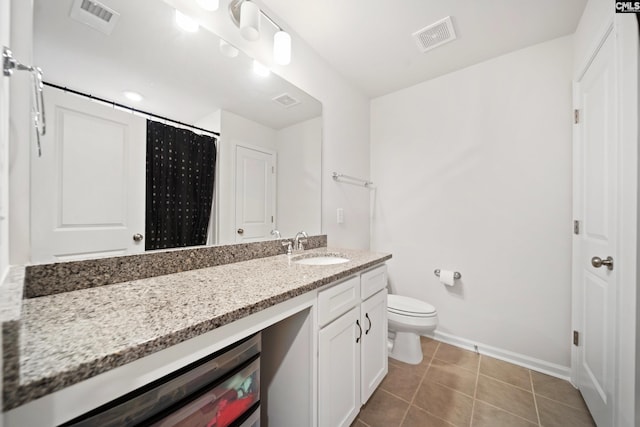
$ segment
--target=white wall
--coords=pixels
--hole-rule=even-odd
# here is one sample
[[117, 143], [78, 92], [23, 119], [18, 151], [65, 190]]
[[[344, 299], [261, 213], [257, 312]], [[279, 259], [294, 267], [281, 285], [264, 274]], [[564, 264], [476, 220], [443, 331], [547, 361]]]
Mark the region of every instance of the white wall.
[[640, 116], [638, 104], [639, 97], [638, 72], [640, 53], [639, 54], [638, 26], [634, 16], [628, 14], [615, 16], [615, 27], [618, 41], [617, 52], [619, 68], [620, 118], [620, 153], [621, 165], [618, 176], [623, 185], [617, 199], [621, 207], [620, 227], [621, 231], [618, 253], [622, 255], [618, 276], [620, 291], [619, 300], [621, 304], [619, 310], [618, 361], [617, 414], [618, 426], [637, 426], [640, 422], [640, 355], [637, 351], [640, 329], [637, 324], [640, 320], [638, 316], [638, 270], [640, 262], [638, 247], [638, 187], [639, 143], [638, 120]]
[[277, 163], [277, 201], [276, 205], [277, 219], [276, 227], [281, 233], [283, 237], [292, 237], [302, 229], [310, 235], [320, 234], [321, 230], [321, 185], [320, 178], [322, 146], [321, 141], [322, 118], [318, 117], [278, 130], [276, 135], [278, 156]]
[[[0, 83], [0, 284], [3, 281], [8, 269], [9, 261], [9, 171], [8, 165], [9, 157], [9, 79], [3, 77]], [[9, 0], [0, 0], [0, 46], [10, 46], [9, 20], [10, 16], [10, 4]]]
[[[438, 331], [563, 367], [566, 372], [570, 363], [571, 223], [571, 37], [565, 37], [496, 58], [389, 95], [374, 99], [371, 104], [372, 178], [377, 184], [375, 215], [372, 222], [372, 249], [394, 253], [388, 267], [392, 291], [427, 300], [437, 308], [440, 321]], [[463, 278], [454, 288], [446, 288], [438, 282], [432, 271], [437, 268], [460, 271]]]
[[[8, 166], [9, 156], [9, 81], [5, 77], [0, 83], [0, 284], [2, 284], [8, 272], [9, 258], [9, 172]], [[0, 46], [10, 46], [10, 0], [0, 0]], [[2, 395], [3, 375], [3, 362], [2, 337], [0, 333], [0, 395]], [[0, 427], [2, 427], [4, 417], [0, 415]]]
[[219, 182], [218, 187], [218, 224], [219, 228], [218, 243], [229, 244], [235, 242], [236, 237], [235, 220], [235, 208], [236, 146], [239, 145], [260, 147], [276, 151], [276, 131], [270, 128], [230, 112], [222, 110], [221, 114], [220, 129], [221, 136], [218, 149], [219, 154], [217, 175]]
[[[31, 97], [32, 85], [29, 73], [23, 72], [16, 72], [10, 79], [10, 90], [12, 95], [10, 99], [10, 115], [9, 180], [9, 262], [14, 265], [27, 263], [30, 259], [30, 235], [29, 226], [30, 222], [29, 205], [30, 192], [29, 173], [29, 165], [31, 153], [31, 137], [33, 125], [31, 117]], [[17, 59], [26, 64], [32, 64], [32, 1], [11, 0], [11, 48]]]
[[[266, 24], [261, 27], [262, 34], [258, 42], [248, 42], [241, 37], [238, 29], [231, 22], [225, 12], [227, 3], [223, 0], [220, 5], [220, 9], [211, 19], [210, 26], [218, 35], [268, 66], [274, 72], [319, 100], [323, 104], [322, 153], [322, 232], [328, 235], [329, 246], [369, 249], [370, 236], [369, 191], [361, 187], [336, 182], [330, 177], [333, 171], [368, 179], [370, 170], [369, 117], [369, 99], [358, 90], [321, 58], [261, 0], [254, 0], [262, 9], [292, 35], [292, 62], [284, 67], [273, 64], [272, 54], [274, 27]], [[336, 210], [339, 206], [344, 209], [345, 220], [343, 224], [336, 224]], [[164, 0], [169, 3], [188, 9], [190, 3], [178, 0]]]
[[194, 126], [203, 128], [211, 131], [220, 133], [221, 120], [222, 110], [219, 109], [203, 117], [194, 123]]

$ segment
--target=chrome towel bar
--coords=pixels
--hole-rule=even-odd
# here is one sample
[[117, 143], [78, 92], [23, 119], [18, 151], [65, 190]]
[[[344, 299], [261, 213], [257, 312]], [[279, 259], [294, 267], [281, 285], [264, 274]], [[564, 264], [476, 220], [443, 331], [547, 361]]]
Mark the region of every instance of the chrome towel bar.
[[351, 181], [355, 181], [366, 187], [373, 185], [373, 182], [371, 181], [343, 174], [338, 173], [333, 171], [332, 176], [335, 181], [339, 181], [342, 179], [350, 180]]

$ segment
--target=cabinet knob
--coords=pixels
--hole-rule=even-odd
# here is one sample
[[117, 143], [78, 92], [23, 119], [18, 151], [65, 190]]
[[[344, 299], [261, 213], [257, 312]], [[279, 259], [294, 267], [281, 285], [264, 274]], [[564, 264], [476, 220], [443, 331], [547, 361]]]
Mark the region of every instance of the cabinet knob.
[[237, 234], [238, 234], [242, 235], [244, 232], [245, 231], [241, 228], [238, 228], [237, 230]]
[[133, 235], [133, 239], [135, 242], [139, 242], [143, 240], [143, 235], [139, 233], [137, 233]]

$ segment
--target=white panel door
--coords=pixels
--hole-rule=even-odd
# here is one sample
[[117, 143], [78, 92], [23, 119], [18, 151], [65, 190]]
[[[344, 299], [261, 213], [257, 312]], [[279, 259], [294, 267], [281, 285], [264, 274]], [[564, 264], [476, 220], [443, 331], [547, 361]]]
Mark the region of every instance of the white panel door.
[[363, 302], [361, 306], [361, 323], [364, 333], [361, 345], [361, 403], [364, 405], [382, 381], [388, 372], [387, 341], [387, 290], [384, 289]]
[[275, 153], [268, 150], [237, 145], [236, 150], [236, 242], [251, 242], [270, 239], [270, 233], [274, 226], [275, 204]]
[[31, 164], [32, 208], [31, 219], [32, 261], [38, 262], [76, 259], [137, 253], [144, 251], [144, 242], [133, 240], [134, 233], [144, 234], [146, 131], [146, 119], [54, 89], [45, 88], [45, 105], [48, 122], [47, 134], [42, 140], [42, 158], [33, 153]]
[[[580, 233], [574, 236], [574, 292], [575, 328], [580, 334], [576, 360], [577, 366], [576, 376], [577, 384], [597, 424], [603, 426], [613, 425], [615, 356], [615, 343], [617, 296], [616, 268], [616, 234], [617, 150], [614, 45], [613, 34], [610, 34], [586, 72], [576, 86], [576, 107], [579, 111], [579, 122], [576, 126], [574, 153], [575, 166], [574, 201], [575, 219], [580, 221]], [[597, 261], [606, 260], [609, 256], [613, 261], [613, 270]]]
[[319, 331], [318, 387], [318, 409], [319, 427], [349, 427], [360, 411], [360, 344], [363, 334], [359, 318], [361, 313], [358, 306], [345, 314]]

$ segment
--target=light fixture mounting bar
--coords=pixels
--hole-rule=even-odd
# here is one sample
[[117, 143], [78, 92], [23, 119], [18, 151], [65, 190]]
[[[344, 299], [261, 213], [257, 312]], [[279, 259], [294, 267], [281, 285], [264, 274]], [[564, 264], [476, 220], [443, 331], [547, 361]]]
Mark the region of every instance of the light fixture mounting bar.
[[[240, 14], [241, 6], [244, 1], [250, 1], [248, 0], [232, 0], [229, 4], [229, 13], [234, 24], [239, 28], [240, 26]], [[266, 18], [278, 31], [284, 31], [276, 22], [263, 11], [260, 8], [260, 14]]]

